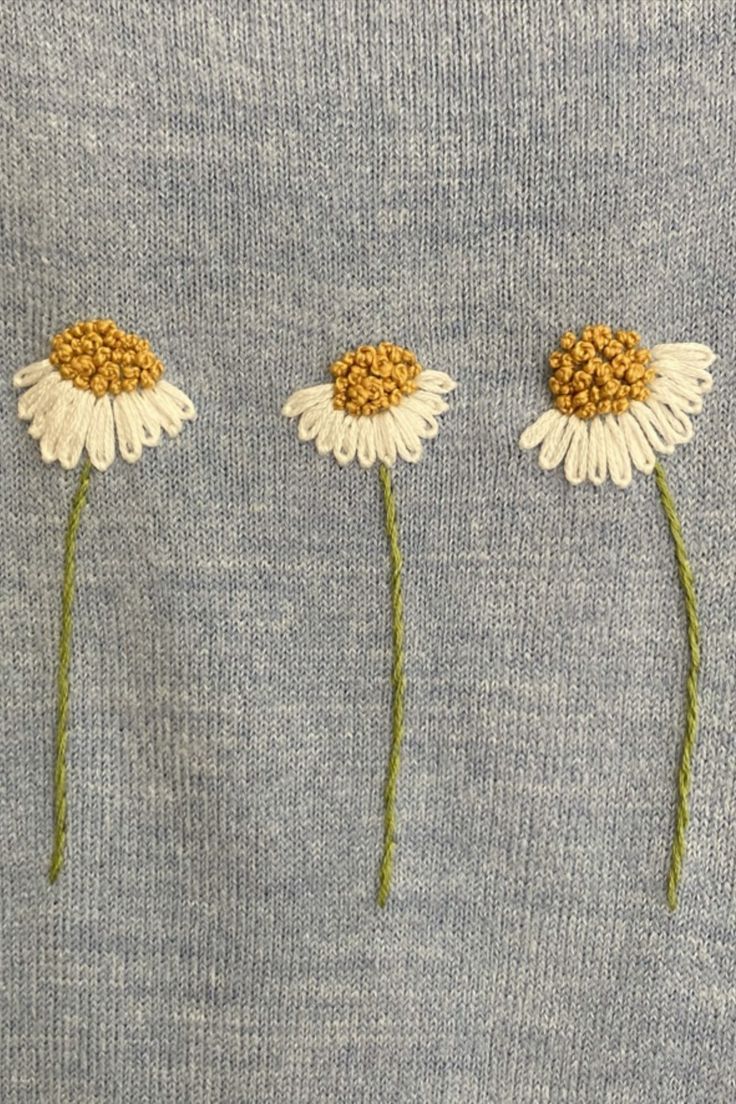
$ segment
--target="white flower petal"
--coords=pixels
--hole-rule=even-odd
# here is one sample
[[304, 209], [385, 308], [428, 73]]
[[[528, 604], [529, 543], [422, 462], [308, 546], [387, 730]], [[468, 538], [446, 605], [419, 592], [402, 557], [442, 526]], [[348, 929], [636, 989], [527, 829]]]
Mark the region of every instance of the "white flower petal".
[[47, 406], [43, 419], [39, 437], [42, 459], [48, 463], [58, 459], [60, 451], [63, 447], [68, 428], [73, 418], [75, 408], [84, 392], [76, 387], [69, 381], [62, 381], [62, 386], [56, 388], [53, 404]]
[[455, 389], [456, 383], [446, 373], [435, 370], [422, 370], [419, 374], [416, 380], [418, 389], [427, 392], [432, 392], [438, 394], [445, 394]]
[[607, 436], [600, 416], [596, 416], [591, 419], [588, 437], [587, 470], [587, 478], [593, 485], [600, 485], [605, 482], [608, 470], [607, 457]]
[[555, 423], [547, 434], [540, 450], [538, 465], [544, 470], [552, 470], [558, 466], [565, 456], [575, 433], [575, 422], [580, 420], [572, 416], [561, 415], [562, 420]]
[[114, 421], [111, 398], [106, 394], [97, 400], [92, 412], [86, 438], [86, 449], [92, 465], [101, 472], [106, 470], [114, 460], [115, 448]]
[[298, 436], [301, 441], [306, 441], [313, 440], [318, 434], [323, 422], [331, 413], [333, 408], [330, 403], [307, 408], [301, 415], [299, 419], [297, 431]]
[[674, 450], [675, 443], [667, 429], [664, 434], [661, 427], [646, 402], [636, 401], [631, 403], [629, 411], [638, 423], [653, 450], [669, 456]]
[[[136, 401], [137, 393], [132, 392], [118, 394], [113, 400], [113, 407], [120, 446], [120, 452], [124, 459], [133, 462], [140, 458], [143, 445], [149, 443], [150, 419], [149, 411], [156, 412], [153, 403], [143, 406]], [[130, 455], [126, 455], [121, 438], [122, 431], [126, 433], [127, 441], [130, 446]], [[156, 426], [158, 434], [160, 440], [160, 427]]]
[[683, 343], [667, 343], [654, 346], [651, 350], [653, 360], [657, 361], [661, 357], [666, 357], [678, 361], [685, 367], [697, 366], [705, 370], [717, 359], [714, 351], [704, 344], [689, 342]]
[[143, 445], [141, 425], [133, 410], [127, 402], [128, 397], [127, 393], [121, 393], [112, 400], [114, 418], [119, 450], [121, 457], [130, 463], [137, 462], [141, 457]]
[[632, 477], [631, 461], [623, 431], [618, 423], [616, 415], [609, 414], [602, 417], [606, 439], [607, 462], [612, 481], [619, 487], [625, 487], [630, 484]]
[[147, 402], [154, 409], [160, 425], [172, 438], [178, 434], [183, 424], [183, 419], [175, 402], [156, 386], [147, 390]]
[[400, 404], [419, 413], [424, 414], [439, 415], [445, 413], [449, 408], [449, 404], [439, 395], [433, 392], [425, 391], [417, 391], [403, 398]]
[[44, 425], [49, 413], [49, 409], [44, 409], [37, 411], [28, 427], [28, 432], [30, 436], [36, 440], [40, 440], [43, 432]]
[[146, 389], [146, 399], [148, 404], [154, 408], [161, 427], [172, 437], [178, 434], [184, 422], [196, 416], [196, 412], [193, 404], [185, 394], [165, 380], [161, 380], [151, 388]]
[[618, 421], [623, 433], [624, 437], [632, 462], [637, 469], [647, 474], [651, 473], [656, 462], [656, 456], [640, 424], [633, 416], [631, 412], [627, 411], [618, 416]]
[[574, 416], [568, 416], [568, 422], [573, 423], [567, 434], [569, 439], [566, 448], [564, 469], [567, 480], [574, 485], [584, 482], [587, 476], [590, 428], [588, 423]]
[[83, 390], [79, 392], [79, 397], [74, 401], [70, 417], [65, 425], [63, 435], [60, 439], [57, 449], [58, 459], [62, 467], [66, 469], [72, 469], [78, 464], [84, 445], [93, 409], [97, 400], [91, 392]]
[[693, 434], [693, 426], [687, 414], [665, 404], [650, 396], [644, 403], [654, 417], [663, 435], [669, 434], [669, 439], [676, 444], [685, 443], [691, 439]]
[[421, 440], [414, 427], [411, 420], [412, 416], [407, 412], [402, 411], [401, 404], [385, 412], [393, 427], [393, 437], [398, 455], [404, 460], [411, 463], [415, 463], [421, 458], [423, 450]]
[[432, 439], [437, 436], [439, 429], [439, 424], [434, 416], [430, 414], [421, 414], [407, 406], [402, 402], [392, 410], [401, 410], [402, 420], [407, 429], [419, 438]]
[[161, 426], [159, 416], [154, 402], [149, 399], [149, 388], [129, 393], [130, 402], [134, 408], [141, 428], [142, 443], [148, 447], [155, 447], [160, 443], [161, 435]]
[[[57, 401], [61, 399], [68, 392], [68, 388], [63, 388], [62, 384], [67, 381], [62, 380], [61, 375], [47, 376], [47, 383], [44, 390], [35, 395], [32, 409], [33, 413], [28, 431], [35, 440], [40, 440], [43, 428]], [[38, 383], [38, 389], [43, 385]], [[30, 390], [35, 391], [35, 387]]]
[[365, 468], [371, 467], [376, 459], [376, 450], [375, 429], [373, 416], [365, 415], [358, 418], [357, 450], [358, 463]]
[[343, 410], [331, 408], [323, 417], [315, 441], [316, 448], [320, 455], [326, 455], [332, 451], [343, 421], [347, 415]]
[[651, 362], [658, 380], [675, 381], [696, 391], [701, 395], [708, 393], [713, 388], [713, 377], [709, 371], [695, 367], [691, 369], [684, 369], [681, 364], [668, 358], [662, 358], [656, 362]]
[[68, 381], [64, 381], [60, 375], [55, 371], [48, 374], [38, 382], [31, 386], [18, 398], [18, 415], [23, 420], [31, 420], [35, 414], [43, 409], [47, 409], [53, 395], [61, 385], [66, 384], [72, 386]]
[[530, 449], [540, 444], [551, 430], [568, 417], [552, 407], [546, 411], [524, 430], [519, 440], [519, 446], [523, 449]]
[[347, 414], [345, 420], [335, 437], [333, 448], [334, 456], [338, 463], [344, 466], [352, 462], [356, 453], [358, 437], [358, 419]]
[[190, 420], [196, 418], [196, 410], [192, 401], [185, 393], [164, 378], [158, 381], [153, 388], [145, 389], [149, 392], [156, 391], [160, 395], [162, 394], [176, 406], [180, 419], [185, 420]]
[[651, 366], [660, 375], [685, 381], [696, 387], [701, 394], [707, 393], [713, 387], [713, 378], [708, 369], [716, 355], [706, 346], [685, 343], [679, 345], [675, 344], [655, 346], [652, 350]]
[[302, 413], [311, 406], [322, 405], [327, 400], [331, 403], [333, 392], [333, 386], [330, 382], [301, 389], [292, 394], [283, 405], [281, 412], [285, 417], [294, 417]]
[[400, 405], [406, 409], [410, 410], [422, 416], [430, 416], [439, 415], [447, 411], [449, 408], [448, 404], [439, 396], [430, 392], [417, 392], [402, 398]]
[[395, 437], [394, 423], [386, 410], [373, 416], [375, 420], [376, 453], [379, 460], [387, 466], [391, 466], [395, 463], [397, 455], [397, 447]]
[[44, 427], [58, 400], [68, 393], [72, 384], [55, 374], [53, 377], [46, 377], [49, 381], [45, 390], [42, 394], [38, 395], [34, 404], [34, 410], [28, 432], [34, 439], [39, 440], [42, 435]]
[[48, 359], [45, 359], [26, 366], [17, 371], [13, 377], [13, 385], [18, 388], [27, 388], [37, 383], [55, 369]]
[[693, 387], [689, 387], [676, 379], [659, 375], [649, 386], [649, 393], [655, 398], [667, 405], [675, 406], [687, 413], [701, 413], [703, 405], [702, 393]]

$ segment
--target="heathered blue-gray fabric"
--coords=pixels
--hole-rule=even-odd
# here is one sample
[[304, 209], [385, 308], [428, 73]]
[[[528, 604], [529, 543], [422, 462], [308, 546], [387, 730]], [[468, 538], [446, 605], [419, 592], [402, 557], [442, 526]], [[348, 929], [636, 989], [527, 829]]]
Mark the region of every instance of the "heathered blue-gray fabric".
[[[735, 394], [734, 9], [726, 0], [581, 3], [573, 0], [191, 3], [6, 0], [1, 13], [0, 309], [3, 373], [0, 395], [2, 729], [0, 733], [0, 1100], [5, 1104], [727, 1104], [736, 1099]], [[665, 461], [696, 576], [703, 631], [702, 708], [681, 906], [672, 917], [664, 900], [688, 653], [673, 551], [652, 478], [637, 475], [630, 489], [573, 487], [517, 448], [519, 432], [548, 405], [545, 359], [562, 330], [592, 321], [637, 328], [648, 342], [702, 340], [720, 354], [694, 440]], [[66, 868], [54, 889], [44, 879], [50, 851], [55, 672], [63, 532], [76, 477], [44, 463], [17, 416], [12, 371], [46, 353], [49, 335], [78, 318], [108, 316], [146, 336], [200, 413], [176, 440], [94, 478], [80, 533], [69, 755], [70, 832]], [[278, 413], [289, 392], [324, 380], [331, 359], [354, 344], [385, 338], [400, 342], [460, 382], [423, 461], [394, 470], [405, 565], [408, 695], [393, 895], [385, 912], [374, 905], [390, 725], [390, 621], [387, 549], [377, 474], [320, 457]]]

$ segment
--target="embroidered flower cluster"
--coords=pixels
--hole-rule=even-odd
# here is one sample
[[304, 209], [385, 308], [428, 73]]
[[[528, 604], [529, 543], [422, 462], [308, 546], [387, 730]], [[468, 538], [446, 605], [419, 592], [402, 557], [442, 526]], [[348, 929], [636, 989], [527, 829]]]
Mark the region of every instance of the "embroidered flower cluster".
[[[686, 686], [686, 722], [678, 784], [678, 801], [668, 881], [668, 902], [675, 908], [685, 849], [691, 762], [698, 712], [699, 628], [693, 579], [675, 506], [656, 454], [667, 454], [692, 437], [691, 415], [698, 413], [713, 381], [708, 370], [715, 356], [707, 346], [695, 343], [662, 344], [644, 348], [637, 332], [592, 323], [578, 332], [566, 330], [548, 359], [552, 405], [521, 434], [520, 445], [526, 450], [540, 445], [539, 464], [545, 470], [562, 464], [569, 483], [630, 485], [633, 468], [654, 475], [673, 542], [687, 619], [690, 664]], [[57, 695], [56, 758], [54, 777], [54, 840], [49, 876], [54, 882], [62, 867], [67, 836], [66, 756], [72, 614], [77, 533], [88, 495], [92, 468], [104, 471], [118, 453], [130, 463], [140, 459], [144, 446], [157, 446], [163, 430], [173, 437], [196, 412], [189, 398], [164, 378], [164, 366], [143, 337], [124, 331], [108, 318], [74, 323], [54, 336], [48, 358], [19, 370], [13, 381], [23, 392], [17, 405], [46, 462], [58, 461], [64, 468], [76, 467], [85, 449], [88, 453], [70, 509], [65, 548]], [[389, 556], [392, 639], [393, 643], [391, 741], [384, 790], [384, 831], [376, 900], [383, 907], [390, 897], [396, 847], [396, 796], [405, 721], [405, 646], [402, 568], [396, 501], [390, 470], [398, 458], [414, 463], [422, 456], [423, 442], [438, 435], [438, 417], [449, 409], [444, 397], [456, 387], [444, 371], [425, 369], [411, 350], [386, 340], [350, 348], [330, 365], [331, 381], [296, 390], [284, 403], [283, 415], [298, 419], [298, 437], [347, 466], [355, 457], [364, 469], [378, 462]]]

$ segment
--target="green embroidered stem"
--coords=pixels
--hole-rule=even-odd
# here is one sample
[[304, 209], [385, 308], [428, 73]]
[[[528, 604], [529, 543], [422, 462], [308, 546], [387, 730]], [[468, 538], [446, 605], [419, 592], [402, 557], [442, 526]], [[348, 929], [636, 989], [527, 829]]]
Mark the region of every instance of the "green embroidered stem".
[[395, 500], [389, 468], [381, 464], [379, 474], [383, 490], [385, 510], [385, 524], [389, 542], [391, 569], [392, 632], [393, 642], [392, 687], [392, 738], [384, 790], [384, 841], [377, 896], [378, 903], [382, 908], [386, 905], [390, 893], [395, 845], [396, 815], [395, 808], [401, 749], [404, 732], [404, 704], [406, 684], [404, 656], [404, 610], [402, 586], [402, 558], [400, 549]]
[[678, 800], [668, 879], [667, 896], [670, 909], [674, 911], [678, 903], [678, 890], [686, 848], [685, 836], [689, 820], [689, 796], [691, 784], [692, 760], [695, 742], [698, 716], [698, 680], [700, 665], [700, 631], [692, 570], [688, 560], [680, 523], [662, 466], [658, 462], [653, 469], [664, 512], [667, 518], [673, 542], [687, 621], [687, 634], [690, 656], [686, 685], [685, 727], [677, 785]]
[[76, 540], [82, 513], [87, 500], [91, 474], [91, 463], [87, 460], [82, 468], [69, 513], [65, 538], [61, 622], [58, 655], [56, 731], [55, 736], [54, 797], [54, 830], [53, 847], [48, 876], [51, 883], [56, 881], [63, 865], [67, 831], [66, 760], [68, 736], [69, 682], [73, 620], [73, 608], [76, 561]]

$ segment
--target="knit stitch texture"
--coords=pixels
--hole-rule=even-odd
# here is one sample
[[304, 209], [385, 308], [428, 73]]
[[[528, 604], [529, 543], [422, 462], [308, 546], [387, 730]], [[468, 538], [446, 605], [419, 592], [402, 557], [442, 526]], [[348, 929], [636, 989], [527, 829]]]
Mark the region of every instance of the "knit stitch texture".
[[[728, 0], [534, 0], [253, 0], [74, 0], [8, 0], [1, 6], [0, 381], [0, 669], [0, 1101], [13, 1104], [730, 1104], [736, 1097], [736, 679], [736, 380], [734, 5]], [[699, 724], [678, 912], [665, 901], [689, 657], [674, 550], [653, 477], [636, 476], [630, 488], [572, 486], [517, 447], [519, 433], [548, 404], [546, 356], [564, 330], [602, 320], [640, 331], [645, 343], [700, 340], [720, 354], [694, 440], [663, 461], [695, 576], [702, 640]], [[65, 525], [78, 475], [44, 463], [16, 414], [12, 371], [47, 354], [49, 336], [77, 319], [101, 316], [144, 335], [200, 413], [181, 438], [97, 476], [79, 531], [69, 705], [67, 853], [59, 880], [49, 887], [56, 678]], [[392, 722], [390, 566], [378, 476], [301, 446], [279, 407], [305, 379], [318, 382], [341, 350], [387, 338], [459, 381], [439, 434], [418, 465], [400, 464], [391, 473], [401, 528], [407, 683], [391, 896], [384, 910], [375, 901]]]

